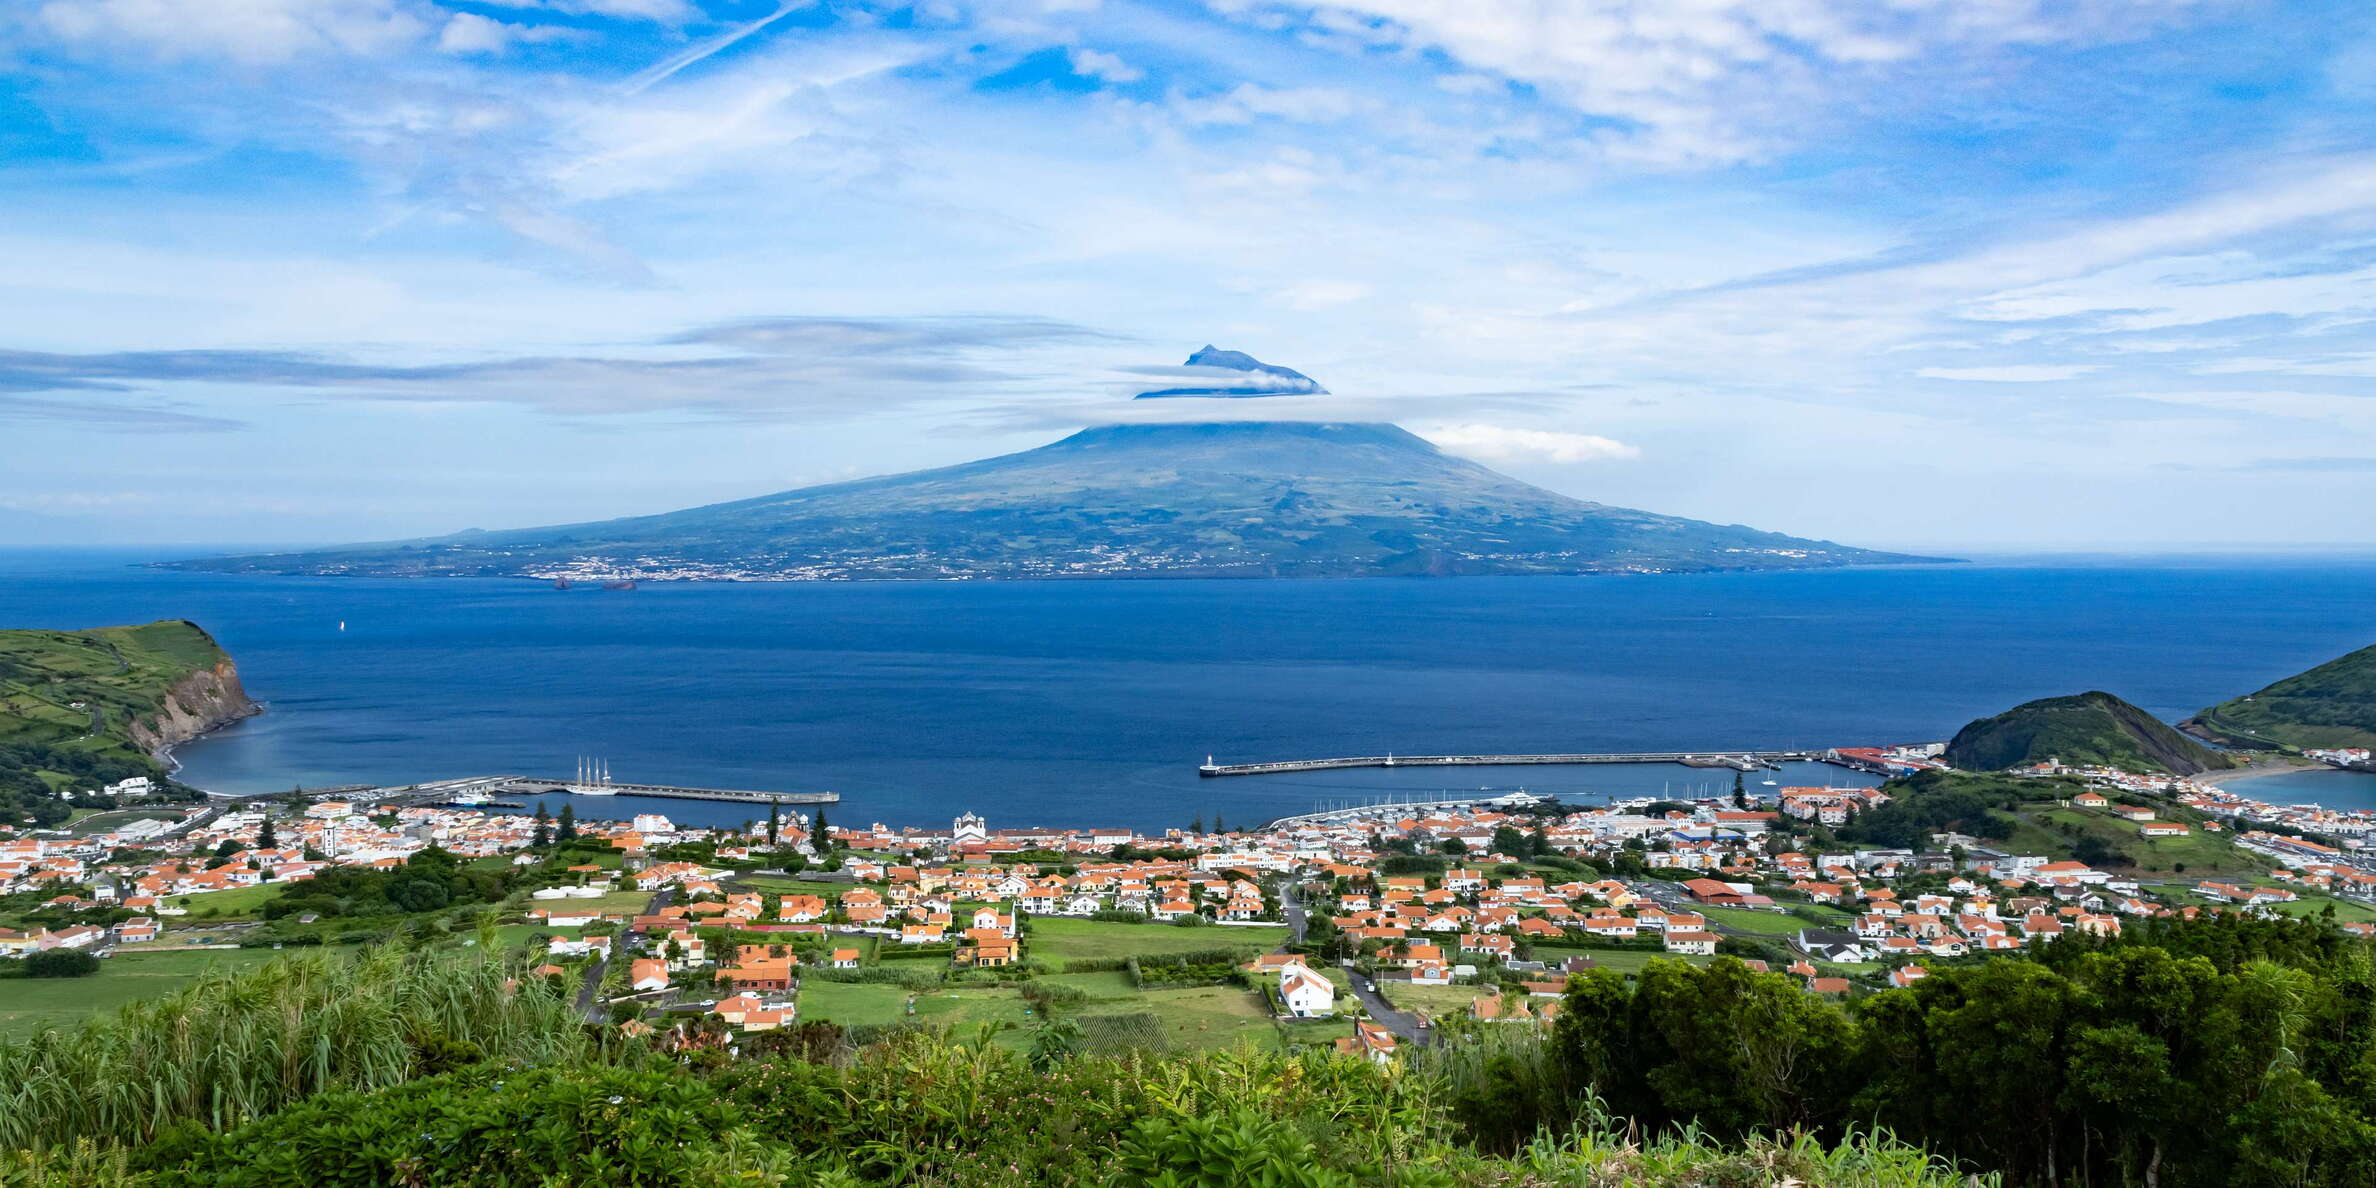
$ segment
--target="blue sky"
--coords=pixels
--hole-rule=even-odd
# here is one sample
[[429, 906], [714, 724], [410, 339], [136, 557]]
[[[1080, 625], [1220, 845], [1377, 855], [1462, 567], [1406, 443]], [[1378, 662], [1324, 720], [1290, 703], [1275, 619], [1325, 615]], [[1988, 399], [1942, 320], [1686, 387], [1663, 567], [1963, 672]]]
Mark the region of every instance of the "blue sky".
[[[1521, 477], [1582, 497], [1865, 544], [1974, 549], [2376, 543], [2376, 5], [2208, 0], [1205, 0], [1010, 0], [906, 6], [725, 0], [22, 0], [0, 11], [0, 543], [356, 540], [632, 514], [1024, 448], [1109, 420], [1249, 415], [1389, 419]], [[1261, 401], [1127, 400], [1207, 341], [1310, 373], [1331, 394]]]

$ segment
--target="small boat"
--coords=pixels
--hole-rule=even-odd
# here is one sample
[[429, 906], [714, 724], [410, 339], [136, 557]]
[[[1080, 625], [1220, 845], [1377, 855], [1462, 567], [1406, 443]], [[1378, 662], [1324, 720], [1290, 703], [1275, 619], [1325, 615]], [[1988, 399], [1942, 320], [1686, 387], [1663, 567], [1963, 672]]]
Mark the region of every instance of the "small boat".
[[1778, 781], [1770, 779], [1761, 781], [1761, 786], [1771, 787], [1778, 786]]

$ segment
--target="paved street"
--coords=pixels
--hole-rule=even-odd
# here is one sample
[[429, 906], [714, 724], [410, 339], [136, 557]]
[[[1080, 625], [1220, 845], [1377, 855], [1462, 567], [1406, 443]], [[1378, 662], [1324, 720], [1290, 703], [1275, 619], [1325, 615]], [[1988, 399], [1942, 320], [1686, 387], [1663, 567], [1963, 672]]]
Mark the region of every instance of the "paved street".
[[[593, 965], [582, 985], [577, 1003], [581, 1016], [591, 1023], [603, 1022], [607, 1017], [607, 1005], [599, 1001], [599, 991], [612, 961], [632, 960], [631, 945], [638, 933], [631, 926], [615, 935], [610, 953]], [[655, 915], [672, 902], [677, 889], [672, 885], [660, 889], [646, 905], [642, 914]]]
[[1426, 1042], [1427, 1031], [1419, 1027], [1415, 1016], [1392, 1007], [1377, 993], [1369, 979], [1358, 971], [1348, 967], [1342, 970], [1354, 994], [1374, 1019], [1404, 1042], [1417, 1044]]

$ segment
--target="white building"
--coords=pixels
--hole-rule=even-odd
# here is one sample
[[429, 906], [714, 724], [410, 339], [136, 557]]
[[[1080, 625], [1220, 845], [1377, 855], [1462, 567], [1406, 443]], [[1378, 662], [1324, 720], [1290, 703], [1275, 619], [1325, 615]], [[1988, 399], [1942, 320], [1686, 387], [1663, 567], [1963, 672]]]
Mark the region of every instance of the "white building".
[[1333, 1014], [1334, 988], [1330, 982], [1301, 965], [1287, 965], [1280, 968], [1280, 997], [1289, 1015], [1298, 1018], [1312, 1018]]

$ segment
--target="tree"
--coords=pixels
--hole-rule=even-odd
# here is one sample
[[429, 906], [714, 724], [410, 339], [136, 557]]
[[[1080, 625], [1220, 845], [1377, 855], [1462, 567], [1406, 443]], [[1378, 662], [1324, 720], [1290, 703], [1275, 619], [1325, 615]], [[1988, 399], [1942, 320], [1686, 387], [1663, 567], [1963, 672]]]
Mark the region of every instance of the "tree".
[[550, 819], [544, 803], [540, 800], [537, 805], [534, 820], [534, 829], [531, 843], [534, 848], [543, 849], [551, 843]]
[[1204, 825], [1202, 816], [1199, 814], [1192, 819], [1189, 830], [1192, 835], [1200, 835], [1204, 833]]
[[1749, 806], [1743, 773], [1736, 771], [1733, 783], [1732, 800], [1736, 809], [1746, 810]]
[[820, 806], [814, 816], [812, 826], [812, 846], [819, 854], [825, 854], [833, 848], [834, 844], [824, 808]]
[[1216, 834], [1221, 834], [1226, 832], [1226, 827], [1223, 822], [1221, 814], [1217, 812], [1213, 820], [1212, 832]]
[[780, 807], [777, 802], [771, 801], [766, 830], [766, 841], [769, 848], [773, 849], [778, 845], [780, 825]]
[[1505, 824], [1496, 828], [1492, 836], [1492, 849], [1498, 853], [1521, 859], [1529, 856], [1530, 847], [1526, 836], [1514, 826]]
[[213, 852], [213, 856], [218, 859], [228, 858], [240, 849], [239, 843], [234, 839], [227, 837], [220, 841]]
[[557, 840], [565, 842], [575, 840], [579, 835], [573, 803], [564, 803], [560, 813], [556, 833]]
[[100, 966], [99, 958], [81, 949], [60, 948], [37, 952], [24, 959], [25, 976], [36, 978], [67, 978], [88, 976], [97, 972]]
[[429, 912], [445, 907], [451, 900], [451, 895], [444, 883], [426, 876], [401, 879], [391, 884], [388, 890], [389, 901], [408, 912]]
[[274, 823], [268, 815], [263, 821], [257, 835], [257, 846], [261, 849], [278, 849], [277, 836]]

